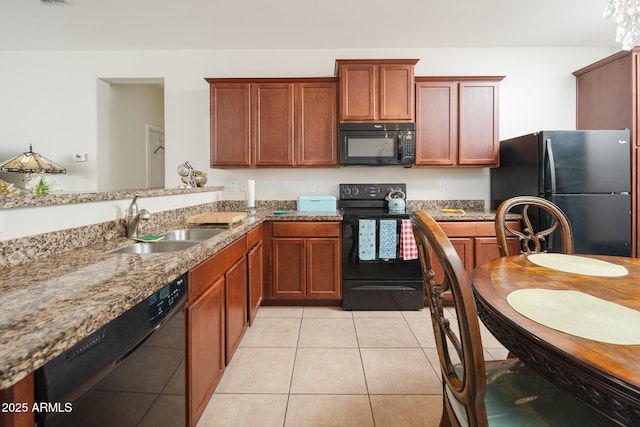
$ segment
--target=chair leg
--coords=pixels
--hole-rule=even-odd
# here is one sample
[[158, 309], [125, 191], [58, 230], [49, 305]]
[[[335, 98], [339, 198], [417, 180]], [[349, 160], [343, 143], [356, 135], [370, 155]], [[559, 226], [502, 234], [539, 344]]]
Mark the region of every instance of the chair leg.
[[446, 396], [446, 395], [443, 394], [443, 401], [442, 414], [440, 423], [439, 427], [454, 427], [459, 424], [457, 423], [452, 423], [451, 418], [450, 409], [450, 405]]
[[448, 416], [448, 414], [446, 410], [443, 410], [443, 412], [442, 417], [440, 422], [439, 427], [453, 427]]

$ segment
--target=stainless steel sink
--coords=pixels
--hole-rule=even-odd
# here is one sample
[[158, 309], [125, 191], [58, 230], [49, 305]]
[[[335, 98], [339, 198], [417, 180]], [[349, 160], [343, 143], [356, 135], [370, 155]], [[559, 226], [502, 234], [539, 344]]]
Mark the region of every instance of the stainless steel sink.
[[201, 241], [213, 237], [218, 234], [224, 231], [223, 229], [206, 229], [181, 229], [173, 230], [163, 234], [164, 237], [164, 241]]
[[177, 241], [172, 241], [142, 242], [133, 244], [117, 249], [110, 251], [110, 253], [134, 253], [141, 254], [160, 253], [173, 252], [186, 249], [197, 244], [197, 241]]

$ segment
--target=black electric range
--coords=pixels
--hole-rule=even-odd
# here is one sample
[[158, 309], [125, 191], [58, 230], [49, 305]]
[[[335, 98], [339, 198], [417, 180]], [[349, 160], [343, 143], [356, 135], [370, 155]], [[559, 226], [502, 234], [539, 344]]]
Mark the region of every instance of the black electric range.
[[393, 184], [340, 184], [340, 197], [338, 204], [343, 216], [342, 235], [342, 281], [343, 307], [348, 310], [412, 310], [424, 308], [424, 289], [419, 261], [415, 249], [415, 242], [410, 227], [408, 211], [390, 211], [386, 197], [391, 191], [400, 190], [406, 195], [406, 184], [397, 183]]

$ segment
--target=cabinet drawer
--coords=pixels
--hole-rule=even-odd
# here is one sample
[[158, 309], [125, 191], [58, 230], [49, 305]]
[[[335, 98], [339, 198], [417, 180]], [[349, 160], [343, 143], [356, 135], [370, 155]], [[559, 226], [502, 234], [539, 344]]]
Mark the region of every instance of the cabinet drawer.
[[274, 222], [272, 226], [272, 233], [273, 237], [340, 237], [340, 222]]
[[262, 224], [257, 227], [251, 230], [247, 233], [247, 247], [250, 248], [254, 247], [256, 244], [263, 240], [263, 226]]
[[215, 279], [223, 274], [241, 257], [245, 256], [247, 249], [247, 237], [243, 236], [213, 256], [194, 267], [189, 273], [188, 300], [191, 301], [201, 294], [213, 283]]
[[[448, 237], [496, 237], [495, 228], [495, 223], [492, 221], [478, 221], [460, 222], [452, 221], [450, 222], [439, 222], [439, 224]], [[518, 230], [520, 229], [519, 221], [507, 221], [508, 225], [513, 229]]]

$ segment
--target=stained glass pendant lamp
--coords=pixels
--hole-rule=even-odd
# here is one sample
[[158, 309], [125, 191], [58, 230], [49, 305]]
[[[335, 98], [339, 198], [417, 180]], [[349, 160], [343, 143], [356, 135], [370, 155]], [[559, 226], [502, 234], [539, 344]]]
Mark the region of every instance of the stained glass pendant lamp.
[[0, 164], [0, 171], [7, 172], [28, 173], [26, 174], [37, 173], [64, 174], [66, 173], [66, 169], [53, 161], [37, 153], [34, 153], [30, 144], [29, 150]]

